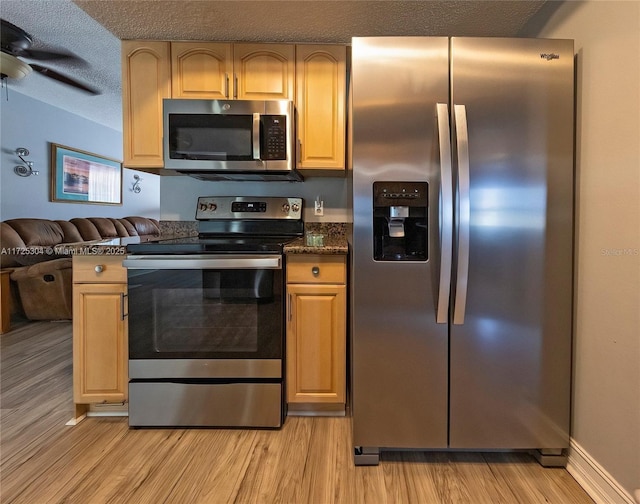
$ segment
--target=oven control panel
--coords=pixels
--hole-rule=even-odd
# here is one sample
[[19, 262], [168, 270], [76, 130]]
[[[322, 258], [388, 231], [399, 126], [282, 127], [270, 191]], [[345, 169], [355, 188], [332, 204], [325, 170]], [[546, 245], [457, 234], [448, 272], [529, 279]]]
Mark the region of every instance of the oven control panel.
[[302, 198], [272, 197], [241, 197], [210, 196], [198, 198], [195, 220], [255, 219], [287, 219], [298, 220], [302, 219], [302, 212], [303, 202]]

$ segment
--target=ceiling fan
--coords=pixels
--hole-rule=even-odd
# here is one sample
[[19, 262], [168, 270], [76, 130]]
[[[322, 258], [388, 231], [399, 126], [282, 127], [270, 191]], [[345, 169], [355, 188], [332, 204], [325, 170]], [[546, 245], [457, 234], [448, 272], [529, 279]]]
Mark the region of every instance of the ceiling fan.
[[21, 79], [34, 71], [44, 76], [94, 95], [101, 94], [98, 90], [42, 65], [26, 63], [21, 58], [41, 61], [70, 60], [84, 61], [70, 53], [32, 49], [33, 39], [27, 32], [2, 18], [0, 33], [1, 44], [0, 49], [0, 78], [3, 80], [7, 78]]

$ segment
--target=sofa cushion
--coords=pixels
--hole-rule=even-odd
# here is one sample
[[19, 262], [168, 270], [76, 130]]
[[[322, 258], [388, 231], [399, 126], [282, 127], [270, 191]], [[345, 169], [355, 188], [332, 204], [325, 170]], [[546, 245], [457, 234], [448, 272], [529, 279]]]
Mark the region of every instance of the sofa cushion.
[[132, 216], [123, 218], [132, 223], [135, 228], [139, 236], [148, 235], [153, 235], [157, 236], [160, 235], [160, 230], [158, 221], [149, 218], [139, 217]]
[[18, 233], [8, 224], [4, 222], [0, 222], [0, 246], [2, 249], [0, 257], [0, 267], [4, 268], [18, 266], [21, 264], [18, 260], [18, 256], [15, 252], [20, 249], [25, 249], [26, 245]]
[[55, 220], [60, 226], [63, 231], [63, 243], [73, 243], [82, 242], [83, 240], [76, 226], [72, 223], [68, 221], [62, 220]]
[[[63, 242], [64, 234], [61, 227], [57, 222], [45, 219], [20, 218], [5, 221], [19, 236], [23, 242], [24, 251], [13, 256], [14, 265], [26, 266], [35, 264], [41, 262], [64, 257], [64, 254], [55, 254], [54, 248]], [[5, 266], [4, 260], [1, 266]]]
[[20, 218], [4, 221], [8, 224], [18, 233], [27, 247], [44, 246], [52, 246], [57, 245], [63, 242], [64, 234], [61, 226], [57, 222], [45, 219], [31, 218]]
[[117, 220], [126, 230], [128, 236], [138, 236], [138, 234], [134, 225], [126, 219], [122, 218]]
[[96, 227], [99, 233], [102, 238], [114, 238], [118, 237], [118, 233], [113, 223], [110, 219], [102, 217], [92, 217], [88, 218]]
[[99, 232], [94, 223], [90, 220], [86, 218], [74, 218], [69, 221], [74, 224], [78, 230], [81, 236], [83, 241], [90, 241], [99, 240], [102, 238]]
[[127, 232], [127, 228], [123, 225], [119, 219], [111, 218], [108, 219], [113, 223], [118, 237], [127, 237], [131, 235]]

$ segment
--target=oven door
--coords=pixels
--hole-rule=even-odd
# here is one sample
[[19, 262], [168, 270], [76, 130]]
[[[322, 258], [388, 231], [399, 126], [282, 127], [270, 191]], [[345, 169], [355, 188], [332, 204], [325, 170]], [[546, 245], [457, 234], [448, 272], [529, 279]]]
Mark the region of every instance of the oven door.
[[283, 351], [283, 288], [282, 260], [280, 255], [221, 255], [192, 255], [128, 256], [123, 265], [128, 268], [129, 340], [130, 379], [183, 378], [281, 378]]

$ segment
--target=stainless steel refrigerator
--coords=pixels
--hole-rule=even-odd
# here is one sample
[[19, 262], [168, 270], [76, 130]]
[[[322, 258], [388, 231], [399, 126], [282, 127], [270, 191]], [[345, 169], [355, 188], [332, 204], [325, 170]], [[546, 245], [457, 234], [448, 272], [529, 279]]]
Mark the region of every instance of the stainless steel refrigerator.
[[538, 452], [544, 465], [564, 465], [569, 441], [571, 388], [574, 129], [574, 59], [572, 40], [414, 37], [353, 38], [352, 45], [352, 121], [353, 191], [351, 384], [354, 456], [355, 464], [378, 464], [381, 449], [456, 449], [471, 450], [524, 449]]

